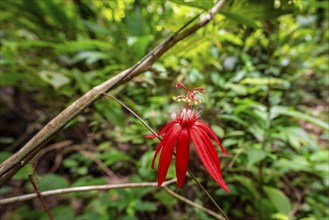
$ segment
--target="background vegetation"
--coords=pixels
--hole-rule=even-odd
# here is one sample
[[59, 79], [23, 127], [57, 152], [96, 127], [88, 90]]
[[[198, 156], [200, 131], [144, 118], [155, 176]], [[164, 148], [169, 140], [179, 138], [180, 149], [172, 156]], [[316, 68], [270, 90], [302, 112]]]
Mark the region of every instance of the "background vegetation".
[[[232, 157], [224, 157], [221, 153], [223, 176], [232, 193], [225, 193], [207, 173], [196, 155], [192, 153], [189, 167], [231, 219], [328, 219], [328, 139], [328, 89], [329, 85], [328, 72], [328, 1], [289, 1], [237, 1], [229, 1], [214, 21], [170, 50], [155, 64], [152, 69], [110, 92], [133, 109], [155, 129], [159, 130], [180, 106], [170, 99], [179, 92], [173, 86], [179, 81], [191, 88], [201, 86], [207, 90], [200, 109], [202, 119], [211, 125]], [[53, 117], [88, 90], [134, 64], [150, 50], [200, 12], [213, 6], [214, 1], [169, 1], [127, 0], [123, 1], [53, 0], [41, 1], [5, 0], [0, 2], [1, 38], [1, 108], [0, 112], [1, 140], [1, 162], [15, 152]], [[146, 140], [142, 137], [149, 133], [140, 122], [119, 105], [109, 98], [102, 98], [75, 119], [45, 145], [37, 160], [26, 166], [0, 191], [3, 198], [34, 192], [27, 176], [35, 168], [40, 191], [68, 187], [123, 182], [152, 182], [157, 180], [157, 172], [149, 167], [158, 140]], [[153, 188], [131, 189], [78, 193], [52, 197], [46, 199], [56, 219], [168, 219], [212, 219], [208, 215], [173, 198], [162, 189]], [[0, 207], [2, 219], [46, 219], [47, 217], [38, 200], [34, 200]], [[203, 206], [216, 210], [190, 177], [179, 194]], [[168, 178], [174, 178], [174, 166], [169, 169]]]

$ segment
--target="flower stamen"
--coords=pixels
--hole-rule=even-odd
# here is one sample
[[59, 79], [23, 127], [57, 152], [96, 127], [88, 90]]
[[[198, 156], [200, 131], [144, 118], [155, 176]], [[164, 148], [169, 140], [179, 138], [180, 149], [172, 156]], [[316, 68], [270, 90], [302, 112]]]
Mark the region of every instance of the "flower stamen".
[[187, 93], [186, 95], [179, 95], [175, 97], [172, 97], [174, 101], [181, 102], [185, 102], [187, 106], [187, 107], [191, 105], [199, 105], [201, 102], [201, 100], [196, 98], [195, 95], [196, 94], [198, 94], [205, 93], [205, 89], [201, 87], [198, 87], [194, 89], [190, 90], [188, 90], [186, 86], [184, 84], [180, 83], [179, 82], [176, 86], [176, 88], [178, 88], [183, 87]]

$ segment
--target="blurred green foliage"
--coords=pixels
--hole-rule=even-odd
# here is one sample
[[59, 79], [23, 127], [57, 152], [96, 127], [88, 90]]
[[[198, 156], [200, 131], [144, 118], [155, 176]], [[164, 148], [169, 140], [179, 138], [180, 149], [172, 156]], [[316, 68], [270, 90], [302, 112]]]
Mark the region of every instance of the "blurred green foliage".
[[[169, 98], [180, 92], [173, 87], [178, 82], [184, 82], [188, 87], [203, 86], [206, 90], [200, 110], [202, 119], [211, 125], [232, 157], [222, 157], [223, 176], [232, 192], [228, 194], [221, 190], [200, 165], [195, 154], [191, 155], [190, 168], [232, 219], [325, 219], [328, 215], [328, 188], [329, 184], [328, 153], [329, 130], [328, 119], [328, 39], [328, 5], [326, 1], [263, 1], [237, 0], [229, 2], [211, 23], [173, 48], [154, 64], [154, 70], [145, 73], [110, 92], [133, 109], [155, 129], [161, 128], [180, 107]], [[164, 1], [130, 0], [120, 1], [54, 0], [42, 1], [4, 0], [0, 2], [1, 42], [1, 119], [1, 162], [18, 149], [45, 123], [88, 90], [134, 64], [150, 50], [200, 12], [212, 7], [214, 1]], [[27, 177], [34, 167], [39, 176], [38, 181], [41, 191], [63, 187], [112, 183], [113, 179], [103, 172], [105, 165], [126, 182], [156, 181], [157, 174], [150, 166], [157, 140], [144, 140], [143, 136], [149, 133], [138, 120], [109, 98], [102, 98], [75, 119], [49, 143], [49, 151], [43, 154], [37, 165], [33, 164], [23, 168], [1, 192], [1, 196], [8, 197], [33, 191]], [[175, 200], [162, 190], [153, 188], [139, 189], [132, 188], [100, 192], [76, 193], [47, 200], [56, 219], [153, 219], [160, 216], [170, 219], [212, 219], [206, 214]], [[48, 219], [36, 202], [25, 202], [13, 207], [2, 207], [3, 219]], [[180, 194], [206, 207], [211, 204], [189, 177]], [[55, 144], [69, 139], [73, 145], [64, 147]], [[173, 165], [169, 171], [168, 178], [173, 177], [175, 173]], [[83, 155], [80, 150], [87, 150], [92, 156]]]

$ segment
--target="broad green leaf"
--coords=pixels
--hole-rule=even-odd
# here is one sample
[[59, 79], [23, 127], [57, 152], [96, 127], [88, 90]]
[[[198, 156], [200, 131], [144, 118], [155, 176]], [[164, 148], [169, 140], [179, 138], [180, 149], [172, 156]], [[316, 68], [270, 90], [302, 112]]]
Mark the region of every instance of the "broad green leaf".
[[41, 79], [48, 83], [56, 89], [60, 88], [60, 87], [65, 85], [69, 83], [70, 82], [69, 78], [68, 78], [64, 75], [62, 73], [45, 70], [44, 70], [40, 72], [39, 71], [39, 75]]
[[33, 166], [31, 164], [27, 164], [21, 168], [13, 177], [13, 179], [18, 180], [24, 179], [28, 179], [28, 175], [32, 173], [33, 173]]
[[287, 108], [289, 107], [279, 106], [275, 106], [271, 108], [271, 119], [273, 119], [280, 115], [284, 115], [292, 117], [298, 119], [302, 120], [307, 121], [316, 125], [324, 129], [329, 130], [329, 123], [327, 123], [321, 120], [314, 117], [298, 111], [291, 109]]
[[257, 163], [265, 158], [266, 158], [267, 153], [264, 151], [260, 149], [250, 148], [245, 151], [248, 157], [248, 165], [247, 167], [249, 168], [256, 163]]
[[110, 57], [112, 56], [108, 53], [103, 52], [99, 51], [81, 51], [83, 52], [79, 52], [73, 59], [74, 62], [76, 63], [82, 61], [86, 61], [87, 64], [90, 65], [100, 60], [104, 60], [112, 58]]
[[238, 95], [245, 95], [247, 94], [247, 90], [246, 87], [238, 84], [228, 83], [226, 83], [225, 86], [225, 88], [234, 92]]
[[113, 148], [111, 149], [109, 149], [106, 153], [102, 153], [100, 156], [100, 157], [104, 162], [105, 164], [110, 166], [111, 165], [117, 162], [119, 162], [128, 161], [132, 159], [130, 156], [125, 153], [124, 153]]
[[221, 117], [220, 115], [221, 119], [232, 121], [233, 121], [242, 125], [246, 127], [250, 126], [249, 125], [247, 122], [240, 118], [236, 116], [232, 115], [221, 115]]
[[68, 187], [68, 181], [63, 177], [59, 175], [55, 174], [46, 174], [40, 177], [39, 185], [40, 191], [44, 191], [48, 190], [64, 188]]
[[165, 205], [168, 210], [172, 210], [174, 205], [177, 201], [172, 198], [173, 197], [169, 195], [166, 191], [161, 190], [155, 194], [154, 198], [161, 202], [161, 203]]
[[269, 85], [267, 86], [274, 85], [282, 85], [286, 87], [289, 86], [289, 82], [279, 78], [246, 78], [242, 80], [241, 79], [240, 84], [258, 85]]
[[280, 213], [275, 213], [277, 214], [274, 214], [271, 216], [273, 220], [290, 220], [290, 217], [288, 215]]
[[[66, 41], [63, 43], [57, 44], [53, 44], [49, 46], [55, 47], [54, 48], [57, 54], [69, 53], [76, 53], [82, 51], [95, 51], [102, 50], [100, 51], [108, 50], [112, 49], [112, 45], [110, 42], [106, 42], [98, 40], [92, 40], [84, 39], [86, 40], [70, 41]], [[44, 45], [47, 46], [49, 45]]]
[[256, 207], [258, 207], [257, 210], [259, 209], [259, 213], [257, 213], [258, 219], [269, 219], [271, 218], [271, 214], [276, 212], [276, 210], [274, 206], [273, 206], [271, 202], [268, 198], [262, 197], [257, 202]]
[[[55, 220], [56, 219], [74, 219], [74, 210], [72, 206], [64, 205], [66, 206], [62, 205], [64, 206], [59, 206], [51, 208], [51, 212], [53, 215]], [[45, 212], [44, 215], [39, 219], [42, 220], [48, 220], [49, 218], [47, 214]]]
[[90, 87], [91, 87], [88, 81], [85, 76], [85, 74], [84, 74], [79, 71], [75, 69], [71, 71], [72, 74], [76, 81], [78, 87], [81, 91], [85, 93], [85, 92], [89, 91]]
[[0, 151], [0, 163], [1, 163], [11, 156], [12, 154], [8, 152], [4, 151]]
[[[146, 151], [141, 157], [138, 162], [138, 173], [139, 175], [147, 180], [151, 180], [155, 177], [156, 173], [155, 171], [151, 169], [151, 165], [152, 159], [154, 155], [155, 151]], [[157, 159], [155, 163], [156, 168], [157, 166], [157, 162], [159, 157], [157, 157]]]
[[26, 75], [22, 73], [6, 73], [3, 71], [1, 71], [0, 74], [0, 86], [10, 86], [15, 85], [22, 81], [24, 78], [25, 80]]
[[145, 201], [137, 200], [136, 204], [135, 208], [136, 206], [136, 210], [144, 212], [152, 212], [157, 210], [157, 206], [153, 203]]
[[146, 54], [147, 48], [149, 44], [150, 44], [153, 39], [153, 36], [151, 35], [144, 35], [146, 36], [134, 37], [130, 37], [128, 40], [128, 45], [132, 46], [136, 55], [137, 55], [137, 58], [139, 58]]
[[293, 171], [304, 171], [308, 172], [311, 171], [310, 163], [303, 157], [298, 155], [297, 155], [290, 158], [288, 159], [282, 158], [276, 161], [275, 162], [273, 165], [274, 169], [275, 167], [277, 171], [282, 174]]
[[272, 187], [269, 187], [265, 186], [263, 188], [265, 192], [271, 201], [274, 206], [276, 207], [277, 211], [283, 214], [288, 214], [292, 207], [292, 206], [288, 198], [282, 191]]
[[221, 30], [218, 32], [219, 38], [222, 41], [226, 41], [233, 44], [240, 46], [244, 45], [243, 44], [243, 42], [241, 38], [234, 34], [230, 32], [223, 30]]
[[211, 1], [203, 0], [204, 1], [196, 0], [168, 0], [175, 3], [178, 5], [183, 5], [185, 6], [198, 8], [203, 9], [209, 9], [215, 4]]
[[212, 125], [211, 127], [214, 132], [219, 138], [223, 138], [224, 136], [224, 129], [216, 125]]
[[255, 21], [254, 20], [237, 13], [232, 12], [228, 11], [220, 10], [219, 13], [224, 15], [228, 18], [250, 27], [254, 28], [258, 28], [259, 27]]
[[253, 180], [245, 176], [236, 175], [232, 178], [237, 181], [245, 187], [251, 194], [256, 200], [255, 199], [255, 203], [260, 196], [257, 190], [256, 185], [253, 181]]

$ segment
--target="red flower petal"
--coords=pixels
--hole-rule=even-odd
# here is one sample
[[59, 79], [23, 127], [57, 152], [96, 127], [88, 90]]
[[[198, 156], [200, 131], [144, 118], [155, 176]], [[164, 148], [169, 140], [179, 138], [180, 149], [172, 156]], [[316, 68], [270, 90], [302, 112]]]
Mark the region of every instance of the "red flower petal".
[[183, 129], [180, 134], [177, 141], [176, 150], [176, 177], [177, 175], [178, 188], [181, 188], [183, 185], [185, 180], [187, 168], [188, 168], [189, 156], [189, 155], [190, 135], [187, 129]]
[[177, 124], [173, 126], [172, 130], [172, 134], [166, 143], [163, 147], [160, 157], [159, 163], [158, 174], [158, 186], [162, 186], [161, 185], [164, 181], [166, 177], [168, 170], [172, 157], [177, 137], [181, 132], [182, 129], [180, 125]]
[[173, 130], [171, 127], [164, 136], [158, 145], [156, 149], [156, 151], [153, 158], [151, 167], [153, 168], [151, 169], [154, 169], [154, 165], [156, 158], [158, 154], [164, 145], [165, 146], [167, 143], [169, 139], [170, 141], [172, 134], [173, 136]]
[[218, 156], [216, 148], [211, 140], [207, 134], [204, 130], [201, 129], [197, 131], [199, 131], [204, 144], [206, 149], [210, 155], [212, 159], [212, 161], [215, 165], [220, 173], [220, 174], [222, 173], [220, 164], [220, 160]]
[[201, 128], [207, 132], [216, 142], [220, 147], [223, 153], [227, 155], [227, 156], [231, 156], [232, 155], [228, 153], [224, 148], [215, 134], [208, 126], [208, 125], [203, 122], [204, 121], [198, 120], [197, 121], [195, 124], [197, 126]]
[[[159, 133], [158, 131], [158, 136], [160, 136], [165, 132], [172, 126], [173, 126], [174, 122], [173, 121], [169, 123], [163, 127], [160, 131]], [[152, 134], [151, 135], [147, 135], [143, 137], [145, 138], [153, 138], [157, 137], [156, 135]]]
[[207, 152], [205, 144], [202, 141], [202, 139], [199, 132], [196, 128], [197, 127], [192, 127], [190, 130], [191, 137], [194, 145], [201, 160], [206, 168], [210, 174], [215, 180], [225, 191], [229, 192], [229, 190], [217, 168], [212, 161], [212, 157], [210, 156], [208, 150]]

